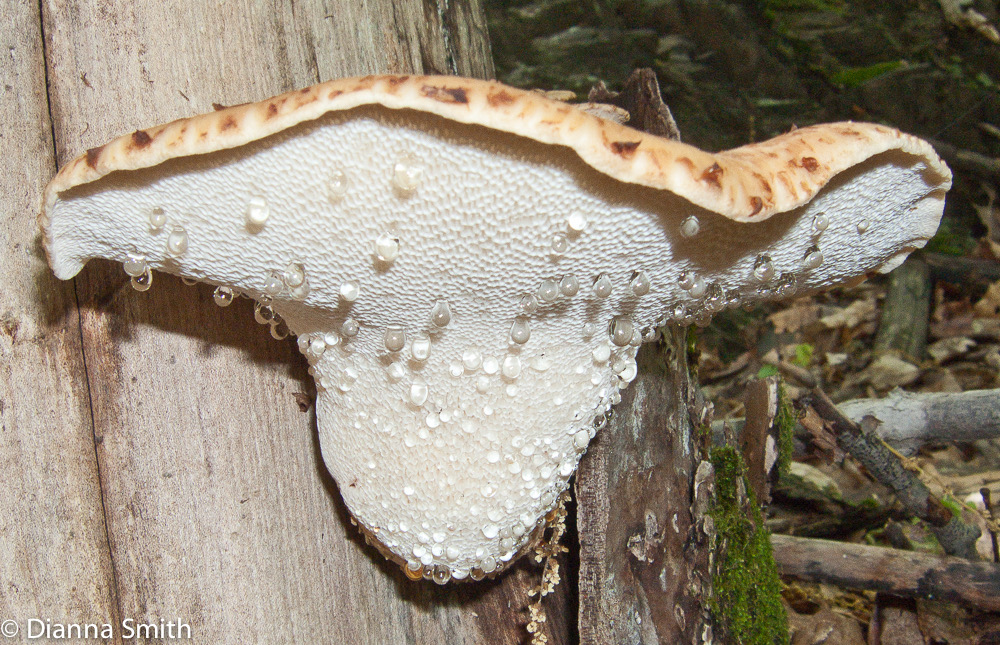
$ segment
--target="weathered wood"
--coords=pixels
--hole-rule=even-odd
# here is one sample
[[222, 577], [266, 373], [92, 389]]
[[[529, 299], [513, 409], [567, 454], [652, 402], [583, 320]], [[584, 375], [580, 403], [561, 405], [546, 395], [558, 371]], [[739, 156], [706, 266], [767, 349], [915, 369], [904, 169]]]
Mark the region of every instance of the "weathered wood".
[[86, 382], [82, 358], [79, 322], [72, 285], [53, 278], [40, 251], [35, 217], [41, 191], [55, 169], [45, 85], [45, 73], [38, 4], [3, 0], [0, 5], [5, 27], [1, 32], [0, 83], [4, 88], [0, 109], [0, 146], [5, 153], [0, 168], [0, 304], [0, 534], [0, 620], [15, 620], [23, 636], [27, 618], [46, 618], [59, 622], [79, 622], [95, 618], [117, 620], [114, 575], [108, 548]]
[[695, 406], [688, 376], [684, 330], [673, 329], [660, 346], [643, 346], [638, 355], [639, 375], [625, 392], [611, 422], [595, 436], [577, 474], [578, 526], [580, 539], [579, 626], [581, 644], [629, 643], [692, 643], [701, 632], [702, 606], [699, 592], [708, 585], [708, 549], [698, 543], [692, 484], [699, 460], [692, 434], [689, 406]]
[[[77, 279], [83, 346], [73, 353], [71, 375], [90, 384], [95, 440], [87, 447], [99, 466], [103, 498], [89, 504], [87, 512], [107, 522], [118, 607], [105, 610], [96, 602], [87, 610], [97, 621], [116, 615], [138, 619], [176, 618], [190, 624], [194, 642], [517, 643], [524, 639], [522, 609], [536, 574], [520, 569], [495, 582], [442, 589], [428, 583], [412, 583], [365, 545], [350, 525], [336, 486], [320, 462], [306, 365], [291, 341], [276, 342], [253, 319], [248, 300], [221, 311], [212, 304], [211, 290], [157, 274], [150, 292], [134, 293], [119, 267], [95, 261]], [[120, 133], [229, 104], [255, 100], [329, 78], [373, 72], [427, 72], [490, 76], [491, 68], [479, 4], [471, 0], [434, 3], [381, 1], [324, 3], [319, 0], [269, 4], [188, 2], [147, 3], [50, 0], [42, 4], [55, 146], [61, 162]], [[563, 599], [551, 601], [547, 628], [553, 643], [567, 641]], [[75, 408], [54, 396], [43, 398], [56, 414], [70, 416]], [[62, 581], [45, 609], [72, 602]], [[73, 303], [57, 303], [56, 314], [74, 320]]]
[[772, 535], [771, 540], [776, 561], [781, 575], [809, 582], [816, 582], [857, 589], [867, 589], [910, 597], [960, 602], [991, 611], [1000, 611], [1000, 565], [989, 562], [971, 562], [962, 558], [865, 545], [779, 535]]
[[930, 271], [926, 262], [919, 255], [913, 255], [890, 274], [889, 286], [885, 301], [882, 306], [879, 326], [874, 343], [874, 352], [879, 353], [891, 351], [900, 352], [903, 356], [919, 362], [923, 357], [927, 342], [931, 295]]

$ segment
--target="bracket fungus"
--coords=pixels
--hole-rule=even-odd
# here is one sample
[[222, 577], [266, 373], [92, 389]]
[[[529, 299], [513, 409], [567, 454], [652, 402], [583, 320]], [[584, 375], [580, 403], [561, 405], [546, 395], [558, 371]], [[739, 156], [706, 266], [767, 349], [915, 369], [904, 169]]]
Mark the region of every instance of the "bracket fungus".
[[772, 140], [716, 154], [627, 128], [543, 96], [490, 82], [449, 77], [371, 76], [341, 80], [132, 133], [86, 153], [64, 167], [48, 186], [40, 222], [51, 267], [59, 278], [72, 278], [91, 257], [121, 262], [138, 290], [149, 289], [154, 269], [217, 285], [215, 301], [225, 307], [240, 293], [257, 300], [256, 315], [277, 336], [294, 333], [318, 387], [317, 414], [323, 459], [339, 483], [348, 508], [366, 535], [413, 578], [476, 579], [499, 571], [532, 543], [621, 390], [636, 376], [636, 350], [660, 324], [702, 322], [725, 308], [819, 289], [893, 267], [932, 236], [939, 221], [951, 174], [926, 142], [881, 125], [842, 123], [801, 128]]

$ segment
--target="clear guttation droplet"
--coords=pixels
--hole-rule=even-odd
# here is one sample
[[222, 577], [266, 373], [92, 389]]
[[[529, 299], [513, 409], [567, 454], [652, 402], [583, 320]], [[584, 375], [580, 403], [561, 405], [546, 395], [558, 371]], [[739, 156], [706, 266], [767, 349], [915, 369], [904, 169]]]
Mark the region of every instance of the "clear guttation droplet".
[[429, 388], [425, 380], [421, 376], [416, 376], [411, 384], [409, 392], [409, 399], [414, 405], [421, 406], [426, 402], [429, 394]]
[[567, 217], [567, 225], [570, 231], [577, 233], [583, 232], [587, 225], [587, 221], [584, 215], [578, 212], [574, 212]]
[[181, 282], [186, 286], [193, 286], [198, 283], [198, 280], [196, 279], [185, 276], [181, 276]]
[[870, 225], [870, 220], [866, 219], [862, 219], [864, 220], [859, 221], [857, 225], [857, 230], [859, 234], [864, 234], [869, 229]]
[[414, 360], [420, 362], [426, 361], [429, 357], [431, 346], [431, 342], [429, 336], [424, 333], [418, 333], [413, 338], [411, 346], [411, 355]]
[[430, 315], [430, 322], [435, 326], [439, 328], [445, 328], [451, 321], [451, 314], [450, 307], [447, 301], [443, 300], [438, 300], [432, 308]]
[[816, 269], [822, 265], [824, 258], [822, 253], [817, 246], [811, 246], [806, 252], [803, 258], [803, 268], [807, 270]]
[[702, 277], [698, 276], [694, 278], [694, 283], [689, 291], [690, 295], [693, 297], [698, 298], [702, 297], [705, 293], [707, 289], [707, 285], [705, 281]]
[[606, 298], [611, 295], [613, 288], [612, 282], [611, 281], [607, 274], [603, 273], [598, 275], [593, 284], [593, 291], [595, 296], [599, 298]]
[[812, 227], [813, 233], [816, 235], [823, 233], [828, 228], [830, 221], [828, 216], [824, 213], [819, 213], [813, 217]]
[[678, 279], [678, 286], [682, 289], [686, 291], [690, 290], [695, 285], [695, 276], [693, 272], [685, 270], [681, 272], [681, 273]]
[[176, 225], [171, 231], [167, 240], [167, 249], [169, 253], [175, 256], [181, 256], [188, 250], [188, 235], [184, 228]]
[[724, 289], [719, 283], [712, 283], [707, 290], [708, 295], [706, 299], [706, 306], [711, 313], [716, 313], [724, 309], [726, 302]]
[[345, 302], [352, 303], [356, 301], [360, 293], [360, 284], [355, 280], [347, 280], [341, 286], [339, 292], [340, 296]]
[[165, 225], [167, 220], [167, 216], [162, 208], [156, 207], [150, 211], [149, 218], [149, 224], [151, 229], [155, 232], [161, 230]]
[[633, 294], [638, 297], [644, 296], [649, 293], [651, 286], [648, 276], [642, 271], [637, 271], [632, 274], [630, 282], [630, 287]]
[[571, 297], [576, 295], [579, 290], [579, 281], [575, 276], [569, 275], [564, 277], [560, 280], [559, 289], [564, 296]]
[[270, 210], [268, 202], [263, 197], [251, 197], [248, 202], [245, 214], [246, 228], [252, 232], [256, 232], [260, 230], [265, 226], [270, 214]]
[[284, 270], [283, 275], [284, 282], [291, 290], [302, 285], [306, 278], [304, 265], [298, 262], [290, 262]]
[[277, 296], [282, 290], [284, 285], [283, 283], [282, 276], [275, 272], [270, 272], [265, 278], [263, 289], [264, 293], [270, 296]]
[[308, 295], [311, 289], [310, 285], [308, 280], [304, 279], [301, 284], [289, 290], [290, 295], [293, 299], [300, 300], [304, 300]]
[[387, 326], [384, 336], [384, 345], [387, 350], [391, 352], [398, 352], [404, 348], [406, 341], [406, 335], [403, 327], [396, 325]]
[[533, 294], [529, 294], [522, 297], [519, 304], [521, 311], [526, 314], [532, 314], [536, 312], [539, 305], [538, 298]]
[[388, 378], [393, 382], [397, 382], [406, 376], [405, 367], [399, 362], [393, 362], [388, 366], [387, 371]]
[[583, 336], [585, 339], [589, 339], [593, 337], [596, 332], [596, 325], [592, 322], [586, 322], [583, 327]]
[[617, 347], [624, 347], [629, 345], [632, 339], [634, 330], [634, 326], [631, 319], [628, 316], [621, 315], [613, 317], [609, 324], [608, 331], [611, 340]]
[[257, 323], [262, 324], [270, 324], [275, 315], [273, 309], [268, 305], [258, 302], [254, 306], [254, 316]]
[[149, 290], [151, 286], [153, 278], [151, 269], [147, 266], [141, 274], [137, 276], [131, 276], [130, 280], [132, 288], [137, 291], [144, 292]]
[[796, 285], [796, 280], [795, 275], [789, 272], [781, 274], [776, 290], [777, 294], [782, 297], [790, 296], [794, 292]]
[[341, 334], [346, 338], [354, 338], [359, 332], [360, 327], [358, 323], [354, 318], [349, 316], [344, 321], [341, 326]]
[[277, 319], [273, 321], [270, 326], [270, 335], [277, 340], [283, 340], [288, 337], [289, 333], [287, 325], [284, 321], [276, 317]]
[[235, 300], [235, 294], [233, 289], [227, 286], [218, 286], [213, 293], [213, 299], [216, 304], [221, 307], [227, 307]]
[[399, 255], [400, 245], [399, 239], [388, 233], [384, 233], [375, 240], [375, 253], [378, 260], [387, 263], [391, 263], [395, 261]]
[[413, 155], [404, 155], [395, 164], [393, 170], [392, 182], [394, 187], [402, 193], [411, 193], [417, 189], [421, 182], [424, 168], [422, 163]]
[[346, 173], [342, 170], [336, 169], [331, 172], [328, 184], [328, 198], [331, 203], [335, 203], [341, 200], [346, 194], [348, 187], [348, 181]]
[[772, 260], [768, 254], [762, 254], [757, 256], [753, 269], [754, 277], [761, 282], [768, 282], [774, 277], [775, 271]]
[[521, 374], [521, 362], [518, 356], [512, 355], [508, 355], [503, 360], [501, 366], [501, 374], [508, 379], [515, 379]]
[[524, 317], [517, 317], [512, 325], [510, 332], [510, 341], [516, 344], [525, 344], [530, 338], [531, 333], [530, 326], [528, 319]]
[[555, 301], [559, 297], [560, 291], [559, 287], [554, 280], [543, 280], [538, 288], [537, 295], [540, 300], [547, 303]]
[[432, 578], [436, 584], [443, 585], [449, 582], [452, 576], [451, 570], [446, 565], [436, 565], [433, 570]]
[[557, 234], [551, 239], [551, 253], [556, 256], [561, 256], [565, 254], [569, 247], [569, 242], [565, 235]]
[[137, 277], [144, 274], [148, 267], [144, 255], [130, 253], [128, 255], [123, 263], [124, 272], [131, 277]]
[[696, 216], [689, 216], [681, 223], [680, 230], [682, 237], [687, 238], [693, 237], [699, 233], [700, 229], [700, 222]]
[[463, 352], [462, 359], [465, 368], [470, 371], [478, 369], [482, 363], [482, 356], [480, 350], [476, 347], [469, 347]]

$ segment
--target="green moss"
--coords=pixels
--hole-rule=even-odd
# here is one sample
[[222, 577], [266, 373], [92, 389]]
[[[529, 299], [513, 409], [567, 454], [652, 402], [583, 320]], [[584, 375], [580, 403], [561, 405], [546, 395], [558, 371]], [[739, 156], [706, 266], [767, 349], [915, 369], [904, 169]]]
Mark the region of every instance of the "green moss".
[[953, 517], [960, 519], [962, 514], [963, 504], [950, 495], [941, 496], [941, 504], [952, 513]]
[[927, 251], [956, 256], [963, 256], [969, 253], [976, 244], [975, 238], [968, 223], [951, 218], [947, 218], [942, 220], [937, 232], [925, 247]]
[[795, 348], [795, 355], [791, 360], [792, 363], [803, 368], [808, 368], [812, 363], [814, 355], [814, 349], [812, 345], [807, 343], [797, 344]]
[[716, 471], [716, 499], [710, 514], [714, 521], [719, 543], [724, 546], [724, 556], [713, 574], [713, 595], [710, 604], [714, 617], [726, 634], [726, 641], [746, 645], [786, 645], [789, 641], [787, 617], [780, 598], [781, 586], [762, 514], [751, 491], [744, 481], [743, 486], [749, 499], [746, 509], [739, 501], [740, 481], [744, 478], [745, 465], [738, 451], [731, 447], [713, 448], [709, 457]]
[[783, 384], [779, 384], [778, 395], [778, 410], [775, 421], [778, 431], [778, 470], [779, 478], [787, 474], [789, 466], [792, 460], [794, 432], [797, 420], [791, 401], [785, 391]]
[[765, 378], [779, 374], [779, 371], [777, 367], [773, 365], [763, 365], [759, 370], [756, 376], [757, 378], [761, 379]]

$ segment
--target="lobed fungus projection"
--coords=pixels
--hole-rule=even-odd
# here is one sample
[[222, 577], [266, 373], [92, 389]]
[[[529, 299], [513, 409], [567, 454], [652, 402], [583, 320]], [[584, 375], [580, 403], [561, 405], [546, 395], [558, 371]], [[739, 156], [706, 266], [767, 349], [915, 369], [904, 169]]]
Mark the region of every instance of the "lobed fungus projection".
[[149, 289], [154, 269], [216, 284], [215, 301], [225, 307], [240, 293], [257, 300], [256, 316], [277, 337], [295, 333], [318, 387], [317, 415], [323, 458], [365, 535], [413, 578], [478, 579], [501, 570], [532, 543], [622, 388], [636, 376], [636, 349], [659, 325], [701, 323], [725, 308], [820, 289], [893, 267], [935, 233], [951, 175], [927, 143], [880, 125], [841, 123], [799, 129], [769, 141], [717, 154], [629, 129], [559, 102], [492, 82], [446, 77], [381, 76], [342, 80], [133, 133], [89, 151], [62, 169], [48, 187], [40, 220], [50, 264], [59, 278], [70, 279], [94, 256], [122, 262], [136, 289]]

